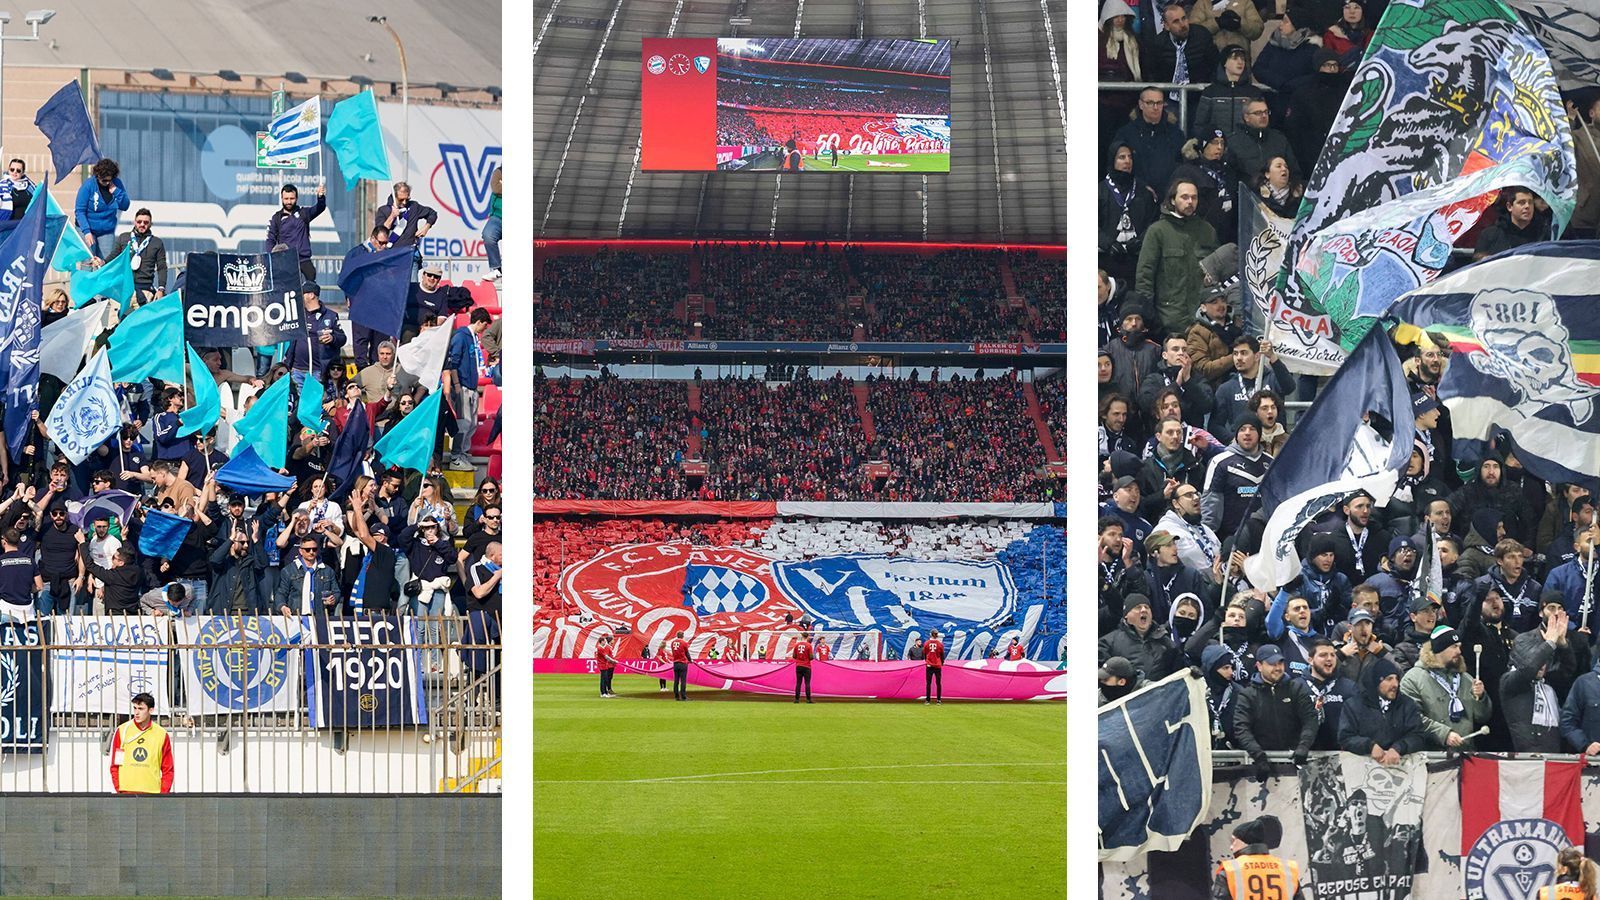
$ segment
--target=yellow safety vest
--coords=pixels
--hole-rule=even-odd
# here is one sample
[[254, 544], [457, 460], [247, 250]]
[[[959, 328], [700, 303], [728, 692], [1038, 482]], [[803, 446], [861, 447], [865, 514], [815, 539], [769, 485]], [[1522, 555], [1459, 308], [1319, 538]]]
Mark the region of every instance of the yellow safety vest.
[[1225, 873], [1230, 896], [1235, 900], [1293, 900], [1299, 888], [1298, 863], [1267, 854], [1255, 855], [1251, 854], [1222, 861], [1217, 868]]
[[119, 766], [118, 775], [119, 790], [124, 792], [161, 794], [162, 756], [166, 744], [167, 732], [153, 720], [143, 731], [131, 720], [119, 726], [119, 758], [112, 761]]
[[1538, 894], [1539, 900], [1585, 900], [1581, 887], [1575, 883], [1568, 882], [1551, 886], [1540, 887]]

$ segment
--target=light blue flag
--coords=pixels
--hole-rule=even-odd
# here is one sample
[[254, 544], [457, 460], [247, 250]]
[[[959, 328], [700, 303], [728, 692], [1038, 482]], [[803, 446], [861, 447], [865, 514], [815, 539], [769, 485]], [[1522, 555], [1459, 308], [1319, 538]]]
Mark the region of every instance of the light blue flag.
[[437, 434], [441, 391], [433, 390], [424, 401], [395, 425], [373, 446], [380, 460], [386, 464], [425, 473], [431, 460]]
[[141, 307], [123, 319], [110, 336], [108, 346], [113, 379], [118, 382], [137, 382], [150, 377], [177, 383], [183, 379], [184, 358], [183, 305], [180, 292], [174, 292]]
[[58, 272], [73, 273], [78, 271], [80, 263], [87, 262], [93, 255], [89, 249], [81, 233], [75, 228], [63, 228], [49, 266]]
[[220, 394], [214, 377], [192, 345], [185, 344], [189, 367], [189, 377], [193, 386], [194, 405], [180, 412], [181, 426], [177, 433], [178, 438], [208, 431], [218, 420], [220, 413]]
[[292, 379], [285, 375], [276, 381], [257, 397], [249, 410], [234, 427], [241, 444], [255, 448], [257, 455], [271, 468], [280, 469], [285, 465], [288, 439], [289, 399]]
[[97, 297], [102, 297], [115, 300], [119, 303], [121, 312], [126, 313], [128, 302], [134, 294], [135, 288], [132, 268], [128, 260], [131, 244], [125, 244], [123, 249], [97, 269], [73, 269], [70, 274], [69, 292], [75, 307], [81, 307]]
[[352, 185], [361, 178], [382, 181], [391, 180], [387, 154], [384, 147], [375, 96], [369, 89], [339, 102], [330, 113], [324, 143], [335, 152], [341, 173], [346, 183]]
[[45, 424], [51, 439], [75, 465], [79, 464], [121, 427], [121, 420], [119, 404], [112, 380], [108, 353], [100, 351], [66, 387], [52, 408]]
[[302, 383], [296, 410], [298, 422], [320, 435], [327, 429], [327, 423], [323, 417], [322, 408], [326, 390], [319, 380], [308, 375]]

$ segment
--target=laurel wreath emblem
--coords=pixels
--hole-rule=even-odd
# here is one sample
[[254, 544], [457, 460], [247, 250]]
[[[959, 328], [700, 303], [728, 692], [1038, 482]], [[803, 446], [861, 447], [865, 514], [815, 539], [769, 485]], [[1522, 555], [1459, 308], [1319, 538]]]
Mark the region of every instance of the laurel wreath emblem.
[[18, 692], [20, 681], [20, 670], [15, 654], [0, 655], [0, 706], [9, 706], [14, 703]]

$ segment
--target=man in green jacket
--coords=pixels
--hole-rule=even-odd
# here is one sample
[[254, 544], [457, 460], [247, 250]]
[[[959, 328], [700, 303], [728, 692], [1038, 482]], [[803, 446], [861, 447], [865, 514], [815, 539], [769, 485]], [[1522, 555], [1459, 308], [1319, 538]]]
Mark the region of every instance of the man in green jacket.
[[1164, 334], [1181, 334], [1194, 317], [1208, 280], [1201, 268], [1200, 261], [1217, 249], [1218, 239], [1212, 226], [1196, 214], [1199, 194], [1195, 183], [1179, 180], [1171, 184], [1162, 207], [1162, 215], [1147, 231], [1136, 268], [1136, 291], [1155, 299]]
[[1405, 673], [1399, 689], [1419, 705], [1424, 728], [1432, 744], [1441, 749], [1458, 749], [1468, 742], [1468, 736], [1489, 722], [1492, 712], [1492, 703], [1483, 683], [1466, 673], [1459, 632], [1447, 626], [1439, 626], [1432, 631], [1429, 641], [1422, 646], [1418, 663]]

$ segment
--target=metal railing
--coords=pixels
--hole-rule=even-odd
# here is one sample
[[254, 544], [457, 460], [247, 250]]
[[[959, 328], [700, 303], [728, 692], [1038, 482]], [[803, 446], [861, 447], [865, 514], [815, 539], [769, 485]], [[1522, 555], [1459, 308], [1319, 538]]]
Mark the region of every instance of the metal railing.
[[[1429, 765], [1479, 755], [1558, 762], [1583, 762], [1587, 765], [1600, 765], [1600, 758], [1568, 753], [1516, 753], [1496, 751], [1464, 752], [1422, 751], [1422, 755]], [[1212, 750], [1211, 755], [1213, 768], [1237, 767], [1251, 765], [1251, 760], [1243, 750]], [[1268, 761], [1275, 765], [1293, 765], [1293, 753], [1273, 751], [1266, 754]], [[1336, 756], [1346, 751], [1314, 751], [1308, 755], [1314, 758]]]
[[[1124, 92], [1139, 92], [1149, 88], [1157, 89], [1167, 95], [1176, 92], [1187, 94], [1200, 92], [1210, 86], [1209, 82], [1203, 83], [1181, 84], [1166, 82], [1099, 82], [1098, 87], [1101, 91]], [[1178, 111], [1178, 125], [1186, 136], [1189, 132], [1188, 117], [1190, 97], [1185, 96], [1182, 102], [1177, 103]], [[1264, 85], [1255, 85], [1266, 93], [1272, 90]]]
[[480, 613], [468, 616], [252, 617], [53, 616], [32, 623], [0, 625], [0, 792], [110, 793], [113, 736], [130, 717], [131, 697], [147, 692], [157, 699], [154, 720], [168, 732], [174, 766], [174, 793], [498, 793], [501, 755], [501, 649], [497, 622]]

